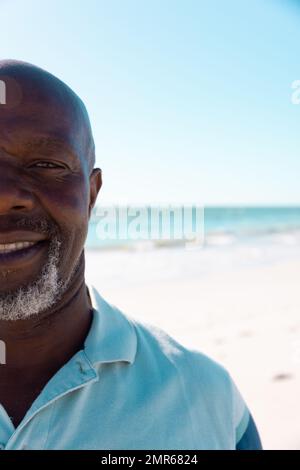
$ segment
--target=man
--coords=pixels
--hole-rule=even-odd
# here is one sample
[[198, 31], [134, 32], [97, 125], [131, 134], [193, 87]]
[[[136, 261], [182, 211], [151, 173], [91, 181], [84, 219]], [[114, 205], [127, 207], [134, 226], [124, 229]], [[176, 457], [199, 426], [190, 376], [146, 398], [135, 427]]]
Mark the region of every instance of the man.
[[5, 85], [5, 98], [0, 106], [0, 337], [6, 349], [6, 363], [0, 366], [0, 448], [8, 449], [260, 449], [260, 441], [253, 421], [231, 378], [224, 369], [200, 353], [186, 349], [160, 330], [135, 321], [104, 301], [96, 289], [85, 285], [84, 246], [91, 212], [101, 186], [101, 171], [95, 167], [95, 150], [89, 119], [83, 103], [68, 86], [52, 75], [33, 65], [16, 61], [0, 61], [0, 82]]

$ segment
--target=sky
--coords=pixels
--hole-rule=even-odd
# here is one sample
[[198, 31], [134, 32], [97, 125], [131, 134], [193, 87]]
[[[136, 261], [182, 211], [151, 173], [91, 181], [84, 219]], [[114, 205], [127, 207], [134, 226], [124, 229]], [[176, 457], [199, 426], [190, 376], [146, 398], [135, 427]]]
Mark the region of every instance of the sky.
[[108, 204], [173, 204], [190, 203], [202, 205], [300, 205], [300, 104], [292, 103], [292, 83], [300, 78], [300, 0], [262, 0], [129, 0], [0, 0], [0, 57], [25, 60], [45, 68], [66, 82], [85, 102], [91, 119], [97, 151], [97, 166], [103, 170], [103, 187], [98, 202]]

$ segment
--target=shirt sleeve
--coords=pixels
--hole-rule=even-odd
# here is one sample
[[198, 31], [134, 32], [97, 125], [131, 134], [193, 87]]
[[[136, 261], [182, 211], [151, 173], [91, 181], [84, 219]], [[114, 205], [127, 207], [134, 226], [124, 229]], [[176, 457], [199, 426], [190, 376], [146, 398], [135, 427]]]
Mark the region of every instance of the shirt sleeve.
[[233, 419], [235, 430], [235, 436], [236, 450], [262, 450], [262, 446], [259, 434], [252, 416], [247, 407], [239, 391], [232, 380], [233, 408]]

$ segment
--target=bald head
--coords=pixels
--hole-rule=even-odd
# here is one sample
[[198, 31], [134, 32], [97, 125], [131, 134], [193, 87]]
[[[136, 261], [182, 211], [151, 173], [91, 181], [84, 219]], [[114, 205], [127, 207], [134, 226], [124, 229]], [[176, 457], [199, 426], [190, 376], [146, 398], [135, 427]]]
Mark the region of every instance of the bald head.
[[[95, 149], [90, 122], [87, 111], [83, 102], [66, 84], [50, 73], [34, 65], [24, 62], [12, 60], [0, 60], [0, 83], [6, 86], [1, 88], [2, 96], [5, 90], [5, 102], [0, 101], [0, 118], [1, 128], [5, 130], [5, 120], [12, 125], [21, 126], [34, 125], [40, 134], [46, 133], [50, 140], [64, 140], [67, 145], [71, 146], [90, 173], [95, 165]], [[3, 136], [9, 139], [9, 135]]]

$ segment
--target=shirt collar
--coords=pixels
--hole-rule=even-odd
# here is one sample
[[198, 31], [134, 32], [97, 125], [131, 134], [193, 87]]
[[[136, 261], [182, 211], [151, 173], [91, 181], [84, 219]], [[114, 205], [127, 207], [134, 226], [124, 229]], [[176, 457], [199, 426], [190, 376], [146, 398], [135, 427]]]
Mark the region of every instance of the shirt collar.
[[87, 286], [91, 301], [93, 310], [93, 318], [91, 327], [85, 342], [84, 349], [87, 356], [92, 364], [125, 361], [132, 364], [134, 362], [137, 348], [137, 338], [134, 325], [131, 320], [115, 307], [106, 302], [101, 296], [95, 287], [91, 284], [87, 284]]
[[[98, 372], [93, 366], [98, 363], [109, 363], [123, 361], [133, 364], [136, 355], [137, 347], [137, 337], [133, 321], [116, 308], [105, 301], [100, 295], [94, 286], [87, 284], [93, 310], [93, 318], [90, 330], [86, 338], [84, 346], [84, 351], [80, 350], [53, 376], [27, 412], [24, 418], [18, 428], [18, 432], [43, 408], [44, 408], [52, 402], [73, 390], [79, 389], [87, 384], [98, 380]], [[12, 438], [18, 434], [13, 433]]]

